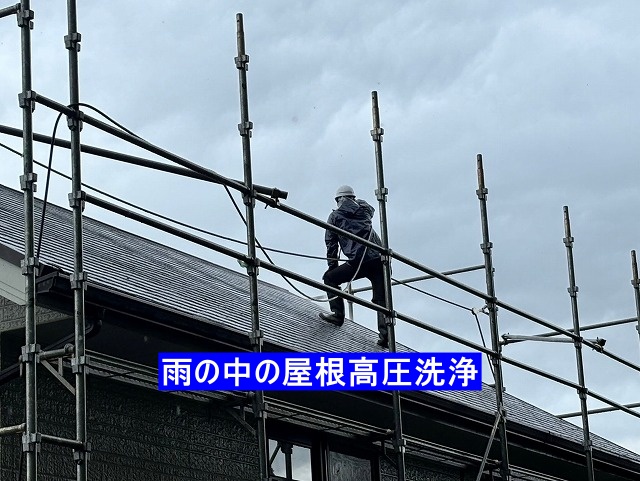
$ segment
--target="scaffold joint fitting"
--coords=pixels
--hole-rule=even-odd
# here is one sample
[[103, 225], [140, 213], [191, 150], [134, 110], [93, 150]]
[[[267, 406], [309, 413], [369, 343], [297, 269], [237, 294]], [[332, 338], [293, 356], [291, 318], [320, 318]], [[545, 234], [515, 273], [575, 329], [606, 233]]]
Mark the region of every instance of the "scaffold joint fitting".
[[36, 432], [37, 433], [33, 433], [23, 434], [22, 439], [22, 448], [23, 452], [40, 452], [41, 438], [41, 434]]
[[386, 188], [376, 189], [375, 191], [376, 197], [378, 201], [386, 201], [386, 198], [388, 194], [388, 188], [384, 187]]
[[582, 386], [578, 388], [577, 387], [577, 392], [581, 400], [586, 400], [588, 395], [589, 391], [587, 387], [582, 387]]
[[19, 108], [30, 108], [33, 113], [35, 110], [37, 94], [34, 90], [29, 90], [24, 92], [23, 92], [18, 95], [19, 103]]
[[260, 260], [256, 258], [248, 258], [244, 266], [247, 270], [247, 274], [250, 276], [254, 275], [257, 276], [259, 275], [259, 270]]
[[488, 189], [485, 187], [486, 188], [477, 189], [476, 192], [477, 195], [480, 200], [485, 200], [487, 197], [488, 193]]
[[391, 263], [393, 251], [390, 249], [386, 249], [383, 253], [382, 251], [380, 256], [382, 263], [385, 264]]
[[70, 288], [73, 290], [86, 290], [87, 286], [87, 279], [88, 277], [86, 272], [82, 271], [77, 274], [73, 273], [69, 276], [70, 283]]
[[36, 183], [38, 178], [36, 173], [27, 173], [29, 174], [24, 174], [20, 176], [20, 180], [21, 190], [25, 191], [26, 190], [31, 190], [36, 193], [37, 189]]
[[80, 207], [83, 212], [85, 207], [86, 193], [81, 190], [79, 191], [68, 193], [69, 205], [72, 208]]
[[379, 127], [376, 127], [370, 131], [373, 141], [378, 141], [382, 142], [382, 138], [384, 134], [384, 129]]
[[570, 297], [576, 297], [576, 296], [579, 291], [579, 290], [578, 286], [571, 286], [567, 288], [568, 294], [569, 292]]
[[493, 246], [493, 243], [491, 242], [486, 242], [488, 243], [484, 243], [480, 244], [481, 249], [484, 254], [489, 254]]
[[255, 192], [252, 188], [252, 190], [243, 193], [242, 196], [243, 202], [245, 206], [250, 207], [255, 207]]
[[388, 326], [395, 326], [396, 324], [396, 314], [397, 314], [395, 310], [393, 310], [390, 315], [385, 314], [384, 319], [385, 317], [385, 325]]
[[567, 237], [563, 238], [563, 241], [566, 247], [567, 245], [568, 247], [572, 246], [574, 241], [574, 237], [570, 236], [571, 237]]
[[631, 285], [635, 288], [637, 289], [640, 288], [640, 279], [632, 279], [631, 281]]
[[19, 362], [22, 364], [31, 362], [35, 362], [37, 360], [37, 356], [40, 351], [40, 344], [28, 344], [21, 346], [21, 354], [19, 357]]
[[240, 55], [234, 58], [235, 64], [237, 68], [238, 69], [248, 71], [249, 55], [244, 54], [246, 55]]
[[253, 123], [249, 121], [245, 122], [243, 122], [238, 124], [238, 129], [242, 137], [247, 137], [251, 138], [252, 134], [251, 130], [253, 129]]
[[74, 32], [64, 36], [64, 41], [66, 49], [70, 50], [74, 50], [79, 53], [80, 51], [81, 34], [78, 32]]
[[19, 27], [28, 27], [31, 31], [34, 27], [33, 20], [35, 16], [34, 11], [29, 9], [25, 9], [20, 6], [17, 11], [17, 23]]
[[21, 264], [22, 274], [26, 276], [27, 275], [31, 275], [35, 273], [37, 275], [40, 266], [39, 261], [37, 257], [29, 257], [21, 260]]
[[404, 453], [406, 450], [407, 443], [405, 439], [403, 438], [397, 439], [399, 438], [394, 438], [393, 441], [393, 445], [396, 452], [400, 452]]
[[92, 447], [90, 442], [84, 442], [81, 449], [74, 449], [73, 453], [73, 457], [76, 464], [80, 465], [89, 460]]
[[67, 121], [68, 127], [70, 131], [78, 131], [78, 132], [82, 131], [84, 114], [81, 110], [77, 110], [75, 116], [68, 116]]
[[263, 331], [259, 329], [258, 329], [249, 333], [249, 337], [250, 343], [252, 346], [262, 346], [263, 344], [264, 334], [263, 336]]
[[71, 369], [73, 374], [84, 373], [85, 369], [89, 362], [89, 356], [80, 356], [78, 357], [73, 357], [71, 360]]

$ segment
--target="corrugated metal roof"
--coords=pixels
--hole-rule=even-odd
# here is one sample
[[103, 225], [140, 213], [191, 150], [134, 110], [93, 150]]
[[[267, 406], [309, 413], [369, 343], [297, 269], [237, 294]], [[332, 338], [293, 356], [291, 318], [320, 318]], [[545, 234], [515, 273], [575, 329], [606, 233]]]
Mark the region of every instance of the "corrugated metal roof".
[[[159, 307], [183, 314], [199, 321], [244, 334], [251, 330], [247, 276], [150, 240], [85, 217], [84, 222], [84, 266], [91, 283]], [[313, 352], [363, 352], [376, 350], [377, 333], [348, 320], [340, 329], [318, 319], [319, 306], [280, 287], [259, 282], [259, 307], [261, 327], [267, 341], [290, 350]], [[48, 205], [40, 262], [68, 273], [73, 271], [71, 211], [54, 205]], [[509, 423], [516, 423], [581, 444], [582, 429], [506, 393], [504, 397]], [[19, 252], [23, 250], [23, 224], [22, 193], [0, 185], [0, 243]], [[492, 387], [485, 385], [481, 391], [436, 392], [432, 395], [491, 414], [495, 413], [495, 393]], [[640, 463], [640, 456], [601, 437], [592, 435], [594, 448]], [[40, 218], [41, 202], [36, 201], [36, 219]], [[409, 351], [406, 346], [398, 346], [399, 351]]]

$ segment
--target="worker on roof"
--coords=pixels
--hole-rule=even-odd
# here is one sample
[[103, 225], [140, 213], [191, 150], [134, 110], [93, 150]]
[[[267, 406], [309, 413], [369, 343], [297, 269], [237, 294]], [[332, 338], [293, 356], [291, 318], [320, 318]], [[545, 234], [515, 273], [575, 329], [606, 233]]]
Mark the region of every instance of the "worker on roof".
[[[385, 296], [383, 266], [379, 252], [353, 240], [326, 229], [325, 238], [327, 250], [328, 269], [323, 276], [324, 283], [328, 286], [339, 289], [341, 284], [365, 277], [371, 281], [373, 294], [372, 302], [381, 306], [385, 306]], [[371, 222], [375, 209], [365, 201], [356, 198], [353, 188], [347, 185], [343, 185], [337, 189], [335, 196], [337, 207], [329, 216], [327, 223], [351, 233], [378, 245], [382, 245], [379, 237], [373, 228]], [[344, 323], [345, 311], [344, 300], [328, 292], [331, 313], [320, 313], [320, 318], [335, 325], [340, 326]], [[383, 314], [379, 312], [377, 317], [379, 334], [378, 346], [388, 348], [388, 333]], [[338, 252], [339, 246], [348, 260], [339, 266], [338, 259]]]

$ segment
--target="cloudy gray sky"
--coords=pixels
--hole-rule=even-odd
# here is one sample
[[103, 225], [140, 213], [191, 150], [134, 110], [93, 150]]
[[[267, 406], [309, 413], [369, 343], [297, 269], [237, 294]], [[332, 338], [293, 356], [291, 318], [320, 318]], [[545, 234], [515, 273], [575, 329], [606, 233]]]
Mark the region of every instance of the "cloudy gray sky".
[[[198, 2], [112, 0], [108, 2], [79, 2], [81, 100], [100, 108], [147, 140], [230, 177], [242, 178], [235, 34], [235, 12], [244, 12], [249, 71], [250, 116], [255, 128], [252, 143], [255, 182], [289, 190], [288, 204], [324, 220], [333, 206], [333, 194], [338, 184], [352, 184], [360, 196], [375, 205], [376, 178], [371, 128], [371, 90], [378, 90], [384, 136], [384, 155], [391, 248], [440, 271], [481, 264], [482, 253], [475, 156], [483, 152], [489, 197], [489, 216], [498, 298], [559, 325], [571, 326], [562, 206], [570, 206], [581, 322], [587, 324], [636, 316], [629, 251], [640, 248], [640, 227], [637, 220], [640, 138], [638, 131], [640, 69], [638, 65], [640, 4], [635, 1], [414, 1]], [[225, 235], [242, 238], [245, 229], [221, 187], [84, 156], [84, 181], [140, 205]], [[65, 3], [61, 0], [33, 1], [36, 18], [33, 40], [34, 91], [68, 104]], [[21, 127], [19, 36], [14, 17], [0, 20], [0, 124]], [[324, 254], [323, 232], [275, 210], [257, 210], [258, 237], [264, 245], [318, 255]], [[476, 342], [481, 341], [474, 319], [468, 312], [400, 287], [394, 291], [396, 309]], [[587, 349], [584, 353], [587, 384], [593, 390], [622, 403], [639, 402], [639, 374]], [[507, 391], [552, 413], [578, 411], [579, 399], [572, 390], [504, 366]], [[571, 380], [577, 379], [572, 344], [525, 343], [507, 346], [504, 353]], [[592, 431], [640, 453], [640, 420], [620, 413], [590, 416]], [[607, 348], [636, 363], [640, 362], [639, 334], [631, 324], [589, 333], [608, 339]], [[239, 270], [234, 262], [132, 224], [89, 205], [85, 213]], [[432, 334], [400, 325], [397, 339], [416, 350], [434, 351], [463, 349]], [[0, 183], [18, 189], [21, 166], [19, 157], [0, 149]], [[313, 278], [321, 278], [324, 262], [276, 255], [277, 263]], [[148, 155], [87, 126], [82, 142], [144, 156]], [[535, 334], [546, 330], [500, 310], [500, 333]], [[481, 301], [429, 280], [418, 286], [468, 307], [481, 307]], [[34, 119], [36, 132], [50, 134], [56, 114], [38, 105]], [[52, 179], [51, 201], [66, 206], [67, 180]], [[475, 271], [457, 278], [484, 290], [484, 273]], [[69, 173], [68, 152], [56, 151], [54, 167]], [[356, 308], [356, 320], [375, 330], [374, 315]], [[393, 276], [401, 278], [420, 274], [396, 263]], [[20, 150], [21, 140], [3, 136], [0, 141]], [[38, 145], [35, 159], [45, 162], [48, 148]], [[282, 285], [283, 281], [263, 271], [260, 278]], [[39, 196], [44, 190], [44, 172], [40, 169]], [[488, 340], [488, 318], [480, 317]], [[589, 408], [601, 406], [590, 398]], [[300, 286], [311, 295], [321, 294]]]

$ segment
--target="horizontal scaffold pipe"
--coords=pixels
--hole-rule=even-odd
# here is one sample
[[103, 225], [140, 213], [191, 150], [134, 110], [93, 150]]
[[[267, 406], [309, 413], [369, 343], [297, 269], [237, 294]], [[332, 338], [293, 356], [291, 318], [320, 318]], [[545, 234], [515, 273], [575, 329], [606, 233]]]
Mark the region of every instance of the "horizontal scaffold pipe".
[[[252, 260], [246, 255], [194, 235], [128, 210], [87, 194], [86, 201], [97, 206], [140, 222], [147, 225], [236, 259], [250, 264]], [[259, 267], [295, 280], [301, 283], [336, 295], [370, 309], [388, 314], [385, 308], [354, 296], [273, 264], [267, 262], [259, 261]], [[409, 316], [396, 312], [396, 318], [418, 327], [434, 333], [482, 353], [495, 357], [496, 353], [492, 350], [425, 323]], [[501, 356], [502, 361], [526, 371], [530, 372], [575, 389], [581, 389], [578, 384], [564, 379], [513, 359]], [[592, 391], [586, 391], [589, 395], [603, 402], [640, 418], [640, 413], [631, 410]]]
[[13, 434], [20, 434], [24, 433], [26, 426], [25, 422], [21, 424], [12, 426], [1, 427], [0, 430], [0, 437]]
[[[253, 262], [247, 255], [205, 239], [199, 237], [158, 221], [103, 200], [86, 193], [86, 202], [155, 228], [196, 244], [210, 249], [227, 256], [251, 265]], [[341, 290], [327, 286], [324, 284], [307, 278], [301, 275], [264, 261], [258, 261], [258, 266], [293, 279], [307, 285], [339, 296], [358, 304], [386, 314], [388, 310], [381, 306], [346, 293]]]
[[[392, 286], [400, 285], [404, 285], [415, 282], [432, 279], [436, 278], [432, 275], [424, 275], [400, 280], [396, 280], [392, 281]], [[446, 271], [443, 271], [442, 274], [447, 276], [456, 274], [469, 272], [477, 270], [485, 269], [485, 265], [478, 265]], [[353, 293], [365, 292], [372, 290], [372, 287], [363, 287], [350, 291]]]
[[[592, 409], [588, 411], [589, 415], [593, 414], [597, 414], [610, 412], [617, 411], [619, 408], [609, 407], [607, 408], [602, 408]], [[575, 412], [560, 414], [556, 414], [555, 416], [562, 419], [567, 418], [581, 416], [582, 412], [578, 411], [579, 412]], [[632, 403], [623, 405], [627, 408], [636, 408], [640, 407], [640, 403]]]
[[[636, 316], [632, 318], [628, 318], [617, 320], [610, 321], [582, 326], [580, 326], [580, 332], [591, 330], [608, 327], [625, 324], [637, 322], [638, 318]], [[555, 336], [560, 335], [560, 333], [554, 332], [548, 332], [546, 333], [538, 334], [537, 337], [551, 337]], [[573, 332], [573, 328], [570, 328], [569, 331]]]
[[[342, 236], [356, 241], [383, 254], [386, 254], [401, 262], [486, 301], [493, 301], [497, 306], [576, 340], [629, 367], [640, 372], [640, 367], [625, 359], [610, 353], [594, 343], [584, 339], [571, 332], [523, 311], [497, 299], [493, 299], [485, 293], [410, 259], [391, 250], [386, 250], [380, 246], [351, 233], [333, 226], [289, 206], [282, 204], [267, 196], [258, 193], [255, 198], [265, 204], [283, 211], [317, 226], [334, 232]], [[82, 119], [86, 123], [185, 167], [206, 176], [216, 179], [222, 184], [245, 193], [248, 189], [242, 184], [169, 152], [148, 142], [89, 116], [81, 113]], [[71, 117], [75, 117], [77, 113], [74, 109], [32, 92], [33, 97], [39, 103]]]
[[[130, 164], [150, 168], [157, 170], [214, 183], [221, 184], [221, 182], [209, 176], [195, 172], [189, 169], [173, 165], [155, 161], [131, 155], [100, 148], [84, 144], [80, 144], [81, 151], [85, 153]], [[268, 196], [283, 199], [287, 198], [288, 192], [275, 188], [254, 184], [254, 190], [259, 193]], [[0, 133], [22, 138], [23, 134], [21, 129], [0, 125]], [[34, 133], [33, 140], [50, 145], [52, 143], [52, 138], [46, 135]], [[70, 142], [65, 140], [57, 138], [53, 140], [53, 145], [63, 148], [70, 149]], [[234, 179], [230, 179], [236, 182], [241, 183]]]
[[568, 336], [575, 340], [579, 340], [583, 344], [592, 348], [598, 352], [636, 371], [640, 372], [640, 367], [634, 363], [612, 353], [606, 350], [601, 346], [593, 342], [583, 338], [570, 331], [565, 330], [524, 311], [497, 300], [496, 305], [505, 309], [524, 318]]
[[[247, 187], [242, 183], [236, 180], [230, 179], [215, 172], [163, 149], [147, 141], [85, 114], [81, 110], [80, 117], [83, 122], [130, 143], [180, 165], [193, 171], [215, 180], [219, 183], [244, 193], [248, 192]], [[45, 97], [34, 92], [33, 94], [35, 101], [43, 105], [74, 119], [77, 115], [76, 110]]]
[[11, 6], [0, 9], [0, 18], [6, 17], [17, 13], [20, 9], [20, 4], [16, 4], [16, 5]]

